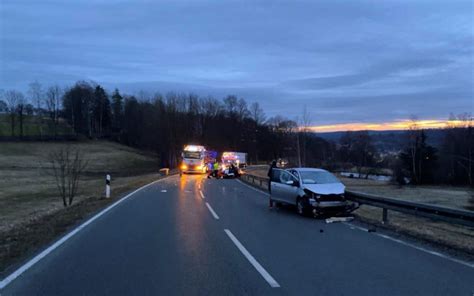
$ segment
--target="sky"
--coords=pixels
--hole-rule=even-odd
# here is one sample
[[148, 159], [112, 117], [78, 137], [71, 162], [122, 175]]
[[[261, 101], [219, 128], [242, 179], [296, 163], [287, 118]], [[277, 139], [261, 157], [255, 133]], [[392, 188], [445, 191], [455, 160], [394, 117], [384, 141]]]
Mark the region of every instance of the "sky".
[[413, 0], [383, 1], [316, 1], [247, 1], [171, 0], [157, 1], [105, 0], [43, 1], [0, 0], [0, 89], [17, 89], [26, 91], [30, 82], [37, 81], [46, 86], [57, 83], [63, 86], [71, 85], [78, 80], [92, 80], [105, 86], [110, 90], [116, 87], [132, 95], [142, 89], [148, 93], [191, 92], [204, 96], [210, 95], [221, 98], [228, 94], [259, 102], [268, 116], [282, 115], [292, 119], [301, 118], [305, 105], [315, 126], [343, 126], [365, 124], [388, 126], [415, 116], [421, 120], [446, 120], [450, 113], [474, 112], [474, 14], [473, 1], [417, 1]]

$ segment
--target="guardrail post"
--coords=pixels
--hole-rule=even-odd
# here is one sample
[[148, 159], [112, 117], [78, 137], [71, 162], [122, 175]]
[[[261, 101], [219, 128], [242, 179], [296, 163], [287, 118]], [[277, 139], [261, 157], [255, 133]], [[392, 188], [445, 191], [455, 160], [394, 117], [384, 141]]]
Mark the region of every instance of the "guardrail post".
[[384, 208], [383, 207], [382, 224], [387, 224], [388, 222], [388, 209]]

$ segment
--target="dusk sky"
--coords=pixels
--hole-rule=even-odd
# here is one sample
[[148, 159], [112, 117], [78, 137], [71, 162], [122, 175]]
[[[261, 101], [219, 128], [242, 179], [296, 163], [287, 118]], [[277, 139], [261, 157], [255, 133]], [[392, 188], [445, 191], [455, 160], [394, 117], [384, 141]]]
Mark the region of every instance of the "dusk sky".
[[176, 91], [221, 97], [232, 94], [260, 103], [268, 116], [280, 114], [293, 119], [302, 113], [304, 104], [308, 108], [314, 125], [329, 125], [347, 123], [380, 123], [404, 120], [415, 114], [419, 119], [444, 120], [452, 113], [474, 112], [474, 22], [473, 1], [247, 1], [114, 1], [108, 0], [40, 1], [0, 0], [0, 89], [17, 89], [25, 91], [29, 83], [36, 80], [45, 86], [57, 83], [65, 87], [79, 80], [92, 80], [104, 85], [110, 90], [116, 87], [131, 95], [141, 89], [150, 93]]

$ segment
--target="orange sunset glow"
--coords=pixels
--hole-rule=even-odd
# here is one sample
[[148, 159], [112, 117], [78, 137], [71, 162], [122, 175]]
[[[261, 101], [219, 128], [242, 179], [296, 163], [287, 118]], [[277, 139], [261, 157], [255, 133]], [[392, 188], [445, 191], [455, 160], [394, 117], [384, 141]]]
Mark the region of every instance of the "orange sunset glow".
[[[408, 120], [402, 120], [398, 121], [381, 123], [348, 123], [328, 125], [323, 125], [313, 126], [308, 129], [314, 132], [325, 132], [348, 131], [355, 131], [366, 130], [379, 131], [402, 130], [406, 130], [413, 125], [414, 121]], [[416, 120], [415, 123], [418, 128], [429, 129], [433, 129], [449, 127], [461, 127], [466, 125], [466, 122], [458, 120]]]

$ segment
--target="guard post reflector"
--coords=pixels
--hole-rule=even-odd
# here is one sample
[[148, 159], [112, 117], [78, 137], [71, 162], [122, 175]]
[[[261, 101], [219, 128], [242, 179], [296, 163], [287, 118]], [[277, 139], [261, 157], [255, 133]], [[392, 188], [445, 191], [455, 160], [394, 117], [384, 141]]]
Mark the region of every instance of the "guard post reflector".
[[106, 198], [110, 198], [110, 185], [111, 177], [108, 173], [106, 176], [106, 187], [105, 194]]

